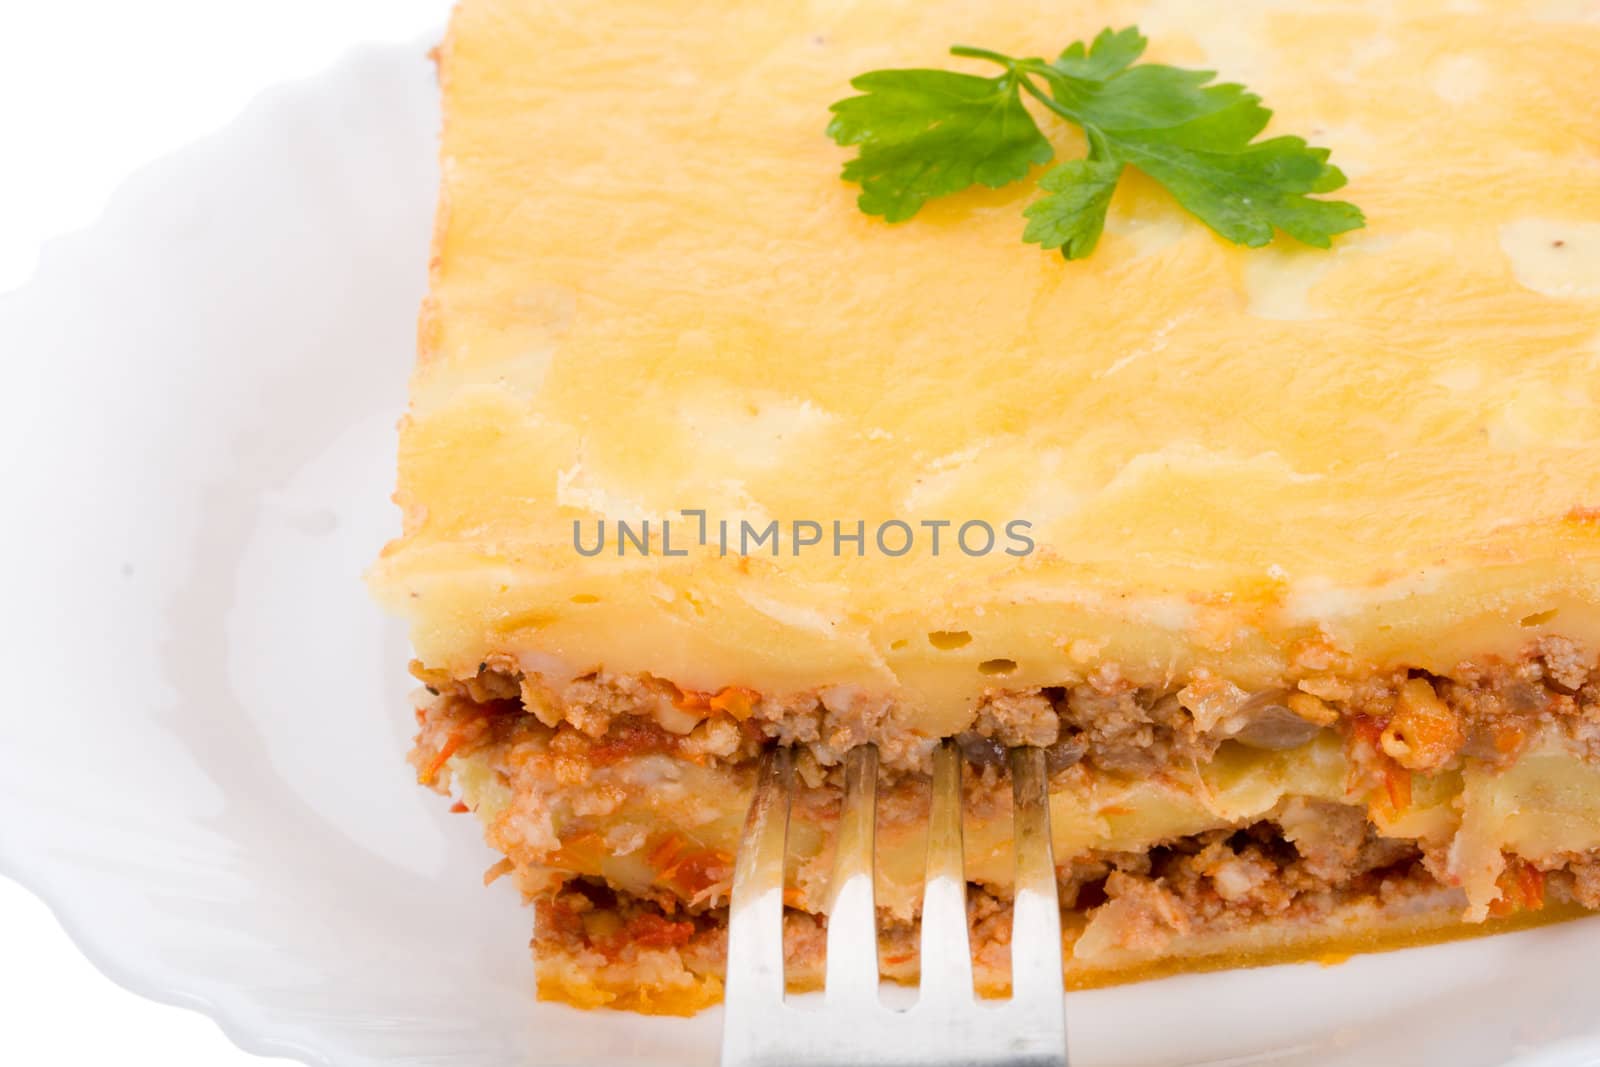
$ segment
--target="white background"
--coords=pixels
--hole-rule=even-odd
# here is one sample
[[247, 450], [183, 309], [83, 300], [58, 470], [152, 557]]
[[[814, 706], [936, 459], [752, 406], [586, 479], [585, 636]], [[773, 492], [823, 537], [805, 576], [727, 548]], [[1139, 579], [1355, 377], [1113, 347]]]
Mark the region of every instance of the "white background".
[[[91, 225], [111, 192], [131, 171], [226, 124], [258, 91], [274, 83], [308, 75], [335, 63], [342, 52], [363, 42], [416, 42], [421, 49], [445, 22], [449, 0], [139, 0], [48, 0], [38, 3], [0, 4], [0, 39], [6, 43], [0, 78], [0, 292], [21, 285], [31, 273], [40, 245], [57, 234]], [[240, 1053], [203, 1016], [139, 999], [113, 985], [80, 956], [45, 906], [13, 883], [0, 877], [0, 1020], [5, 1025], [3, 1062], [42, 1067], [115, 1063], [125, 1067], [228, 1067], [269, 1062]], [[26, 818], [25, 812], [0, 812], [0, 835], [9, 819]], [[0, 358], [23, 358], [0, 339]]]

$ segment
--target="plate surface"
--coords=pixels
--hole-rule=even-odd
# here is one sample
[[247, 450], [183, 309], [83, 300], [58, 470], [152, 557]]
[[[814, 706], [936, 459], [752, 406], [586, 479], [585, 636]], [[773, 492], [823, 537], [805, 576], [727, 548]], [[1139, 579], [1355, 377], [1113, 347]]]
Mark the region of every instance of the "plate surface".
[[[410, 728], [405, 634], [370, 606], [359, 576], [399, 519], [387, 500], [425, 267], [436, 175], [432, 73], [419, 48], [360, 52], [323, 77], [269, 94], [229, 129], [135, 176], [94, 228], [51, 245], [32, 284], [0, 299], [0, 326], [11, 384], [0, 398], [0, 464], [4, 464], [6, 579], [1, 637], [11, 694], [0, 720], [0, 869], [40, 893], [99, 967], [138, 993], [206, 1011], [242, 1046], [321, 1064], [690, 1065], [714, 1062], [718, 1013], [687, 1021], [585, 1013], [534, 1002], [527, 944], [531, 920], [506, 881], [484, 890], [477, 875], [494, 861], [473, 824], [415, 785], [404, 759]], [[1334, 968], [1308, 965], [1175, 979], [1069, 997], [1073, 1062], [1080, 1067], [1193, 1063], [1600, 1063], [1592, 961], [1600, 956], [1600, 922], [1589, 921], [1492, 939], [1358, 959]]]

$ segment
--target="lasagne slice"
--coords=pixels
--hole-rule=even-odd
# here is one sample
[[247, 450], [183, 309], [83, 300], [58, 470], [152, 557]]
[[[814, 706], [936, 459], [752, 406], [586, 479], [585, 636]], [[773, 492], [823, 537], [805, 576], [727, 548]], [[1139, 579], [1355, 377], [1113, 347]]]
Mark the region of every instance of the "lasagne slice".
[[[533, 909], [539, 992], [581, 1005], [688, 1013], [720, 997], [731, 860], [764, 745], [797, 750], [787, 925], [790, 978], [800, 987], [819, 979], [843, 754], [868, 742], [880, 748], [877, 880], [883, 974], [913, 981], [930, 750], [951, 736], [967, 756], [966, 846], [977, 975], [990, 990], [1008, 983], [1010, 818], [1005, 746], [1046, 748], [1070, 984], [1105, 983], [1178, 970], [1324, 957], [1533, 923], [1600, 906], [1600, 129], [1584, 87], [1600, 62], [1600, 23], [1573, 8], [1395, 6], [1385, 0], [1233, 4], [1225, 21], [1193, 4], [1108, 0], [1041, 24], [1026, 4], [765, 3], [727, 9], [662, 0], [565, 7], [513, 0], [464, 0], [438, 55], [444, 97], [443, 190], [397, 493], [405, 524], [371, 576], [378, 597], [409, 621], [417, 658], [417, 776], [473, 810]], [[1216, 68], [1270, 100], [1281, 124], [1331, 146], [1370, 222], [1328, 251], [1226, 245], [1136, 174], [1121, 185], [1095, 255], [1071, 264], [1018, 242], [1024, 184], [936, 201], [904, 227], [861, 215], [822, 125], [854, 74], [932, 64], [957, 40], [1037, 53], [1112, 25], [1139, 24], [1156, 60]]]

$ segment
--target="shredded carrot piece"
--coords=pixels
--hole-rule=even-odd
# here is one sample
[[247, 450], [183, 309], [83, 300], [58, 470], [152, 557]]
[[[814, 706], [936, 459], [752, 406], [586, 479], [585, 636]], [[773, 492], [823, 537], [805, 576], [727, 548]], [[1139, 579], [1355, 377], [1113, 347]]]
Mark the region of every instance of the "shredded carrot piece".
[[1520, 859], [1512, 859], [1497, 881], [1500, 896], [1488, 906], [1490, 914], [1497, 918], [1503, 918], [1520, 910], [1535, 911], [1543, 909], [1545, 901], [1545, 872]]
[[514, 869], [514, 863], [508, 858], [504, 858], [486, 870], [483, 877], [483, 883], [486, 887]]
[[1497, 727], [1494, 733], [1494, 746], [1497, 752], [1508, 755], [1516, 752], [1521, 748], [1525, 740], [1524, 733], [1520, 728], [1513, 725]]
[[663, 877], [667, 876], [675, 861], [679, 861], [687, 843], [683, 836], [674, 832], [663, 836], [659, 842], [646, 854], [646, 859]]
[[674, 708], [684, 711], [704, 711], [710, 708], [710, 695], [703, 692], [689, 690], [680, 691], [673, 701]]
[[454, 803], [450, 809], [451, 813], [468, 813], [470, 810], [466, 804], [458, 801], [459, 802]]
[[708, 701], [709, 709], [726, 713], [738, 721], [743, 722], [751, 716], [755, 703], [759, 700], [760, 694], [753, 690], [742, 687], [726, 687]]
[[[1359, 716], [1350, 721], [1350, 753], [1353, 765], [1374, 767], [1382, 779], [1383, 795], [1392, 814], [1398, 814], [1410, 807], [1412, 796], [1412, 774], [1383, 752], [1381, 738], [1388, 726], [1388, 721]], [[1350, 783], [1354, 785], [1357, 779], [1353, 778]]]
[[425, 785], [432, 785], [437, 778], [439, 772], [460, 747], [464, 740], [459, 734], [452, 734], [427, 766], [423, 768], [418, 777], [419, 784]]
[[605, 852], [603, 835], [595, 831], [584, 831], [562, 839], [560, 847], [548, 856], [546, 862], [551, 866], [563, 869], [577, 870], [585, 866], [586, 860], [583, 855], [584, 851], [595, 852]]
[[1390, 804], [1397, 814], [1410, 807], [1412, 790], [1412, 777], [1411, 773], [1395, 765], [1390, 764], [1385, 767], [1385, 788]]
[[1528, 910], [1540, 910], [1544, 906], [1545, 888], [1545, 873], [1532, 865], [1525, 862], [1519, 865], [1517, 872], [1518, 886], [1521, 894], [1523, 907]]

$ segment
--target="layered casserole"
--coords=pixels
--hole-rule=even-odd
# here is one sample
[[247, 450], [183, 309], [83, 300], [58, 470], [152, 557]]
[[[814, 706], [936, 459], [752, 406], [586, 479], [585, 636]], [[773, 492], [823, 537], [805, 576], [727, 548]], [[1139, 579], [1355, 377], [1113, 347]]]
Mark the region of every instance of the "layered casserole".
[[[966, 851], [977, 976], [991, 990], [1008, 983], [1010, 804], [1004, 748], [1046, 748], [1070, 983], [1086, 986], [1183, 969], [1320, 958], [1544, 921], [1600, 906], [1600, 119], [1589, 84], [1600, 65], [1600, 21], [1585, 4], [1250, 0], [1227, 7], [1152, 0], [971, 4], [951, 0], [711, 5], [669, 0], [574, 5], [464, 0], [437, 55], [444, 102], [442, 193], [396, 496], [405, 525], [371, 576], [380, 599], [409, 622], [417, 661], [417, 776], [476, 814], [507, 878], [531, 901], [539, 992], [580, 1005], [688, 1013], [720, 998], [731, 861], [763, 746], [793, 745], [797, 761], [786, 928], [791, 982], [819, 980], [843, 754], [867, 742], [879, 746], [878, 898], [882, 973], [913, 981], [930, 750], [953, 736], [967, 757]], [[1221, 241], [1138, 173], [1120, 184], [1098, 251], [1073, 263], [1017, 243], [1025, 189], [981, 190], [931, 203], [906, 226], [862, 215], [821, 124], [856, 73], [923, 64], [965, 37], [1032, 51], [1137, 22], [1159, 60], [1220, 70], [1269, 98], [1278, 123], [1333, 147], [1368, 223], [1324, 252], [1284, 242], [1249, 250]]]

